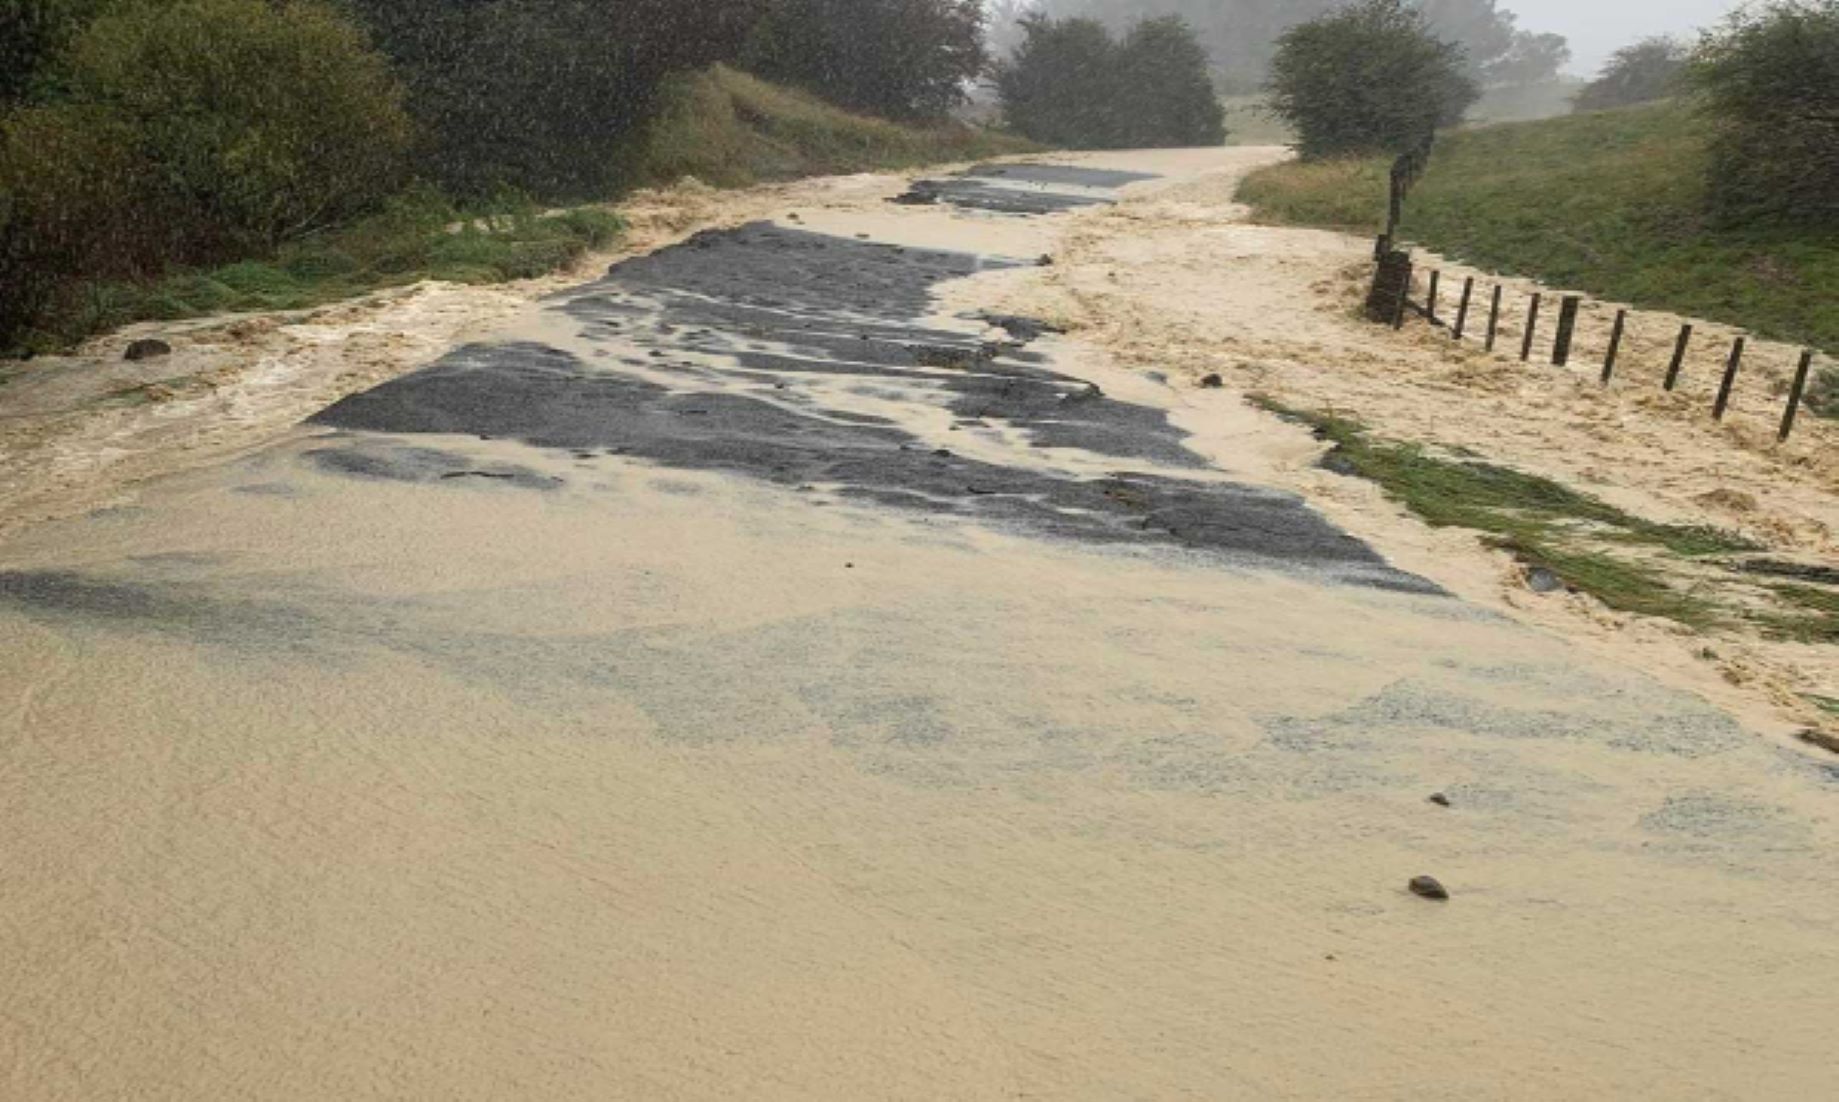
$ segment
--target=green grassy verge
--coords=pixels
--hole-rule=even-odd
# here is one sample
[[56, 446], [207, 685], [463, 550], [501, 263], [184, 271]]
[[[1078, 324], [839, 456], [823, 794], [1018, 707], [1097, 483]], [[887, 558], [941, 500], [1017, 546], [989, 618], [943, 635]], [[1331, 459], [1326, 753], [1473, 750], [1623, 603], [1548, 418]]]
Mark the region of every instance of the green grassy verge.
[[177, 272], [149, 282], [96, 284], [84, 288], [68, 309], [32, 336], [40, 349], [68, 346], [90, 335], [137, 321], [175, 319], [220, 313], [308, 308], [384, 288], [428, 280], [487, 284], [547, 274], [616, 239], [624, 224], [610, 211], [587, 208], [543, 215], [527, 204], [501, 203], [485, 210], [461, 211], [434, 193], [418, 193], [396, 199], [387, 211], [339, 231], [286, 245], [269, 258], [239, 262], [207, 270]]
[[[1648, 308], [1674, 311], [1741, 326], [1762, 336], [1839, 351], [1839, 233], [1773, 228], [1738, 230], [1708, 225], [1704, 217], [1705, 133], [1703, 124], [1685, 104], [1660, 105], [1464, 130], [1441, 139], [1429, 170], [1409, 201], [1403, 233], [1412, 241], [1476, 266], [1520, 274]], [[1263, 220], [1377, 233], [1385, 199], [1387, 164], [1381, 158], [1280, 166], [1252, 174], [1240, 196]]]
[[[1338, 471], [1375, 482], [1390, 497], [1434, 527], [1460, 527], [1481, 533], [1490, 545], [1512, 553], [1528, 566], [1547, 569], [1569, 588], [1592, 595], [1613, 609], [1669, 619], [1695, 627], [1709, 627], [1723, 619], [1713, 603], [1676, 585], [1654, 560], [1654, 551], [1685, 559], [1758, 550], [1757, 544], [1713, 528], [1653, 523], [1553, 481], [1478, 460], [1434, 455], [1419, 445], [1378, 440], [1357, 422], [1331, 414], [1298, 410], [1268, 398], [1257, 398], [1259, 407], [1309, 426], [1334, 447], [1329, 466]], [[1644, 548], [1651, 553], [1636, 559], [1621, 551]]]

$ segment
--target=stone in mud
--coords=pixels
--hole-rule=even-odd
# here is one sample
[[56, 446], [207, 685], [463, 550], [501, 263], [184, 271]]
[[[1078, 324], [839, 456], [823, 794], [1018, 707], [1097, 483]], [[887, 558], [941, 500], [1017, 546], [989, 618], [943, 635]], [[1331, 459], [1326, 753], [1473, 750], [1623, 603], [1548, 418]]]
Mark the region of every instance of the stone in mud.
[[1435, 878], [1428, 876], [1419, 876], [1412, 879], [1409, 884], [1409, 890], [1414, 894], [1424, 899], [1439, 901], [1447, 901], [1450, 897], [1449, 891]]
[[1223, 378], [1220, 374], [1214, 373], [1204, 377], [1200, 380], [1199, 387], [1206, 389], [1218, 389], [1223, 388], [1224, 384]]
[[1354, 478], [1361, 477], [1360, 470], [1343, 448], [1337, 446], [1324, 455], [1318, 462], [1318, 466], [1332, 473], [1346, 477]]
[[1558, 592], [1567, 588], [1561, 578], [1551, 570], [1541, 567], [1533, 567], [1526, 571], [1525, 580], [1529, 589], [1536, 593], [1547, 594]]
[[1062, 334], [1066, 330], [1050, 323], [1017, 315], [997, 314], [983, 314], [978, 317], [992, 326], [1007, 331], [1013, 339], [1026, 344], [1038, 339], [1045, 334]]
[[1443, 807], [1448, 808], [1452, 806], [1452, 801], [1446, 794], [1439, 792], [1428, 797], [1428, 802]]
[[125, 349], [124, 360], [136, 362], [167, 356], [172, 352], [171, 346], [166, 342], [156, 339], [141, 339], [133, 342]]

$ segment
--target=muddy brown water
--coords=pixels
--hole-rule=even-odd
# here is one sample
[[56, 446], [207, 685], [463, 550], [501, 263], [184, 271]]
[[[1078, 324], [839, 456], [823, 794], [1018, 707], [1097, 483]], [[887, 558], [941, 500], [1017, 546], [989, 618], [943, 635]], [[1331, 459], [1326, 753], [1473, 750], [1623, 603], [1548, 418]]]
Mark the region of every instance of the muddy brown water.
[[[1110, 366], [1076, 339], [991, 323], [961, 304], [1035, 277], [1066, 216], [999, 221], [981, 209], [894, 209], [714, 235], [615, 269], [430, 366], [339, 403], [264, 449], [151, 484], [127, 504], [22, 532], [0, 548], [1, 899], [0, 1096], [25, 1098], [628, 1097], [1817, 1097], [1836, 1084], [1823, 1012], [1839, 970], [1831, 920], [1836, 770], [1759, 739], [1711, 706], [1441, 593], [1176, 427], [1172, 387]], [[1407, 886], [1433, 874], [1454, 898], [1432, 905]]]

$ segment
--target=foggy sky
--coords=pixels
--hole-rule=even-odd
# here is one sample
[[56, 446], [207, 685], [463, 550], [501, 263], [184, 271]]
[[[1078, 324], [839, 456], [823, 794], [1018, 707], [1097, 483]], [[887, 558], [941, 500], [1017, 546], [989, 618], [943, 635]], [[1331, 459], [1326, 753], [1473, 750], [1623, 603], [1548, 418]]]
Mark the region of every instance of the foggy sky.
[[1575, 55], [1569, 69], [1581, 75], [1593, 75], [1610, 53], [1641, 38], [1660, 33], [1687, 34], [1714, 22], [1741, 5], [1741, 0], [1510, 0], [1502, 5], [1520, 15], [1520, 25], [1526, 29], [1564, 34], [1570, 41]]

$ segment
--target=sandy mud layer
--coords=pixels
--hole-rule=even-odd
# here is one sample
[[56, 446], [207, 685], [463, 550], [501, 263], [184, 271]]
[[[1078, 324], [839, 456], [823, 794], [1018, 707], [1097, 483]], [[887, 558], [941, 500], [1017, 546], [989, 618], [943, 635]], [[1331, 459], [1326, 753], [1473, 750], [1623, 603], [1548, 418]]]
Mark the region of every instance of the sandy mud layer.
[[[1839, 969], [1832, 917], [1839, 767], [1757, 736], [1705, 701], [1441, 592], [1258, 478], [1273, 465], [1268, 424], [1196, 404], [1178, 377], [1122, 369], [1094, 342], [1051, 331], [1070, 234], [1221, 172], [1217, 158], [1145, 157], [1121, 204], [1022, 219], [958, 205], [809, 204], [634, 261], [521, 312], [424, 369], [355, 394], [266, 446], [159, 481], [112, 507], [22, 530], [0, 547], [0, 930], [0, 1096], [26, 1098], [1822, 1097], [1838, 1086], [1825, 1017]], [[1406, 887], [1428, 874], [1453, 897], [1431, 902]]]

